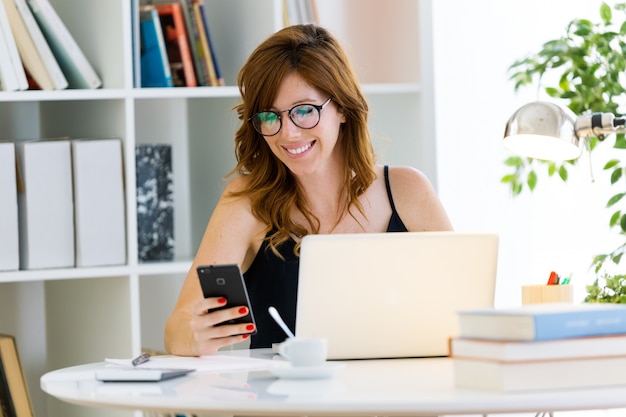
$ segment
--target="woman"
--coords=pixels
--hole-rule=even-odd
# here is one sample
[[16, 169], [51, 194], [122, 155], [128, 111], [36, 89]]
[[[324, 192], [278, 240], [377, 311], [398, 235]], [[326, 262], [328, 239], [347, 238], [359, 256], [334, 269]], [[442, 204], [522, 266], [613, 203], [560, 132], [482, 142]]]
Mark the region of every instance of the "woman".
[[[368, 106], [345, 54], [335, 38], [325, 29], [312, 25], [295, 25], [277, 32], [261, 44], [251, 55], [239, 73], [238, 83], [242, 101], [236, 108], [242, 124], [235, 136], [237, 164], [232, 173], [234, 177], [228, 184], [212, 215], [173, 312], [166, 324], [165, 345], [169, 352], [180, 355], [208, 355], [223, 347], [246, 340], [253, 331], [250, 348], [270, 347], [272, 343], [284, 340], [285, 335], [267, 313], [267, 307], [274, 304], [292, 330], [295, 322], [299, 243], [302, 237], [308, 234], [451, 230], [452, 226], [428, 179], [416, 169], [405, 167], [384, 167], [376, 164], [367, 125]], [[240, 264], [245, 278], [258, 328], [249, 323], [216, 326], [220, 323], [249, 314], [245, 306], [211, 311], [227, 302], [222, 298], [203, 298], [196, 272], [197, 265]]]

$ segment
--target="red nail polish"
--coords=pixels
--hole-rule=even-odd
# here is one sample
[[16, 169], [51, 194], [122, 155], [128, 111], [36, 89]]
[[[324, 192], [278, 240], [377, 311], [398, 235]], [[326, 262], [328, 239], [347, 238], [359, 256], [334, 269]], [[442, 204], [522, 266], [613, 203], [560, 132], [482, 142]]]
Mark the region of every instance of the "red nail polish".
[[246, 339], [250, 337], [250, 335], [249, 334], [245, 334], [241, 336], [243, 337], [241, 338]]
[[217, 302], [220, 304], [225, 304], [227, 300], [225, 299], [227, 298], [221, 297], [219, 298], [218, 298]]
[[252, 331], [253, 329], [254, 331], [254, 325], [250, 324], [246, 326], [246, 330]]
[[245, 307], [242, 307], [237, 311], [241, 314], [246, 314], [248, 311], [249, 310]]

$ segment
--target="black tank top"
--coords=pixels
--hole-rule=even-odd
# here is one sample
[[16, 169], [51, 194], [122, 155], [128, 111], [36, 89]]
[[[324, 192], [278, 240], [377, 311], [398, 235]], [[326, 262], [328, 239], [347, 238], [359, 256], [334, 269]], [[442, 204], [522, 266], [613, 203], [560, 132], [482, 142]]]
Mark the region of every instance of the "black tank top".
[[[279, 259], [268, 247], [267, 241], [264, 240], [251, 266], [244, 274], [244, 278], [249, 294], [252, 309], [254, 313], [257, 326], [257, 333], [251, 337], [250, 348], [268, 348], [274, 343], [282, 342], [286, 336], [280, 327], [276, 324], [267, 311], [269, 306], [276, 307], [289, 328], [295, 330], [299, 260], [294, 253], [294, 248], [296, 243], [293, 239], [289, 239], [278, 248], [285, 260]], [[384, 175], [387, 192], [392, 211], [388, 225], [387, 232], [404, 232], [408, 231], [397, 212], [392, 197], [388, 176], [388, 167], [384, 166]]]

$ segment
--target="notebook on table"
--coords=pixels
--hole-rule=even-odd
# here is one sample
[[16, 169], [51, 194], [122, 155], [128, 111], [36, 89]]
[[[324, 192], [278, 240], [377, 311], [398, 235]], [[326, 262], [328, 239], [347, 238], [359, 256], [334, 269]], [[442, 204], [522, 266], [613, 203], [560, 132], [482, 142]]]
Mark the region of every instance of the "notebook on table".
[[409, 232], [397, 233], [308, 235], [302, 240], [299, 276], [296, 327], [296, 337], [324, 337], [328, 339], [328, 359], [349, 359], [446, 356], [449, 352], [449, 339], [458, 335], [458, 310], [493, 307], [498, 251], [498, 235], [491, 233], [457, 232]]

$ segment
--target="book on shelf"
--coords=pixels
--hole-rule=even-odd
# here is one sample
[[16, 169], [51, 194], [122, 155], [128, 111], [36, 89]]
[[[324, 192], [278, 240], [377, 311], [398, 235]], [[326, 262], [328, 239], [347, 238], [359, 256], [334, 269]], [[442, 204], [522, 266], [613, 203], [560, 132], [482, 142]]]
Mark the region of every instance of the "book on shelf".
[[154, 261], [173, 260], [174, 254], [173, 183], [172, 160], [172, 149], [170, 145], [162, 144], [136, 145], [136, 177], [137, 211], [138, 261]]
[[181, 4], [177, 2], [171, 2], [167, 3], [154, 4], [159, 15], [168, 58], [173, 79], [174, 86], [182, 86], [193, 87], [197, 86], [193, 61], [188, 41], [186, 25], [184, 18]]
[[172, 87], [174, 86], [159, 16], [158, 12], [154, 6], [150, 5], [145, 5], [140, 7], [140, 67], [141, 87]]
[[75, 263], [74, 228], [74, 216], [71, 150], [69, 138], [17, 141], [19, 175], [23, 183], [23, 191], [18, 193], [20, 260], [20, 269], [29, 269], [73, 267]]
[[72, 139], [72, 162], [74, 195], [76, 267], [116, 265], [126, 264], [126, 224], [121, 140], [116, 138]]
[[209, 86], [210, 84], [206, 64], [204, 60], [201, 48], [199, 29], [198, 23], [192, 7], [192, 0], [180, 0], [181, 5], [186, 26], [190, 49], [193, 60], [194, 68], [198, 85], [203, 86]]
[[[2, 407], [3, 416], [14, 417], [33, 417], [33, 410], [27, 385], [25, 381], [23, 369], [21, 365], [16, 342], [14, 336], [4, 334], [0, 334], [0, 403]], [[6, 410], [7, 414], [4, 414]]]
[[0, 0], [0, 85], [2, 90], [7, 91], [13, 91], [24, 90], [28, 88], [28, 82], [26, 76], [8, 18], [5, 8], [4, 3]]
[[27, 0], [29, 6], [42, 32], [61, 68], [68, 82], [68, 88], [74, 88], [92, 89], [101, 87], [102, 81], [68, 29], [62, 20], [48, 0]]
[[64, 89], [68, 87], [68, 82], [59, 65], [30, 9], [25, 0], [3, 0], [5, 8], [23, 65], [30, 73], [37, 83], [42, 89], [51, 90]]
[[453, 360], [454, 381], [457, 388], [464, 388], [488, 390], [504, 392], [513, 392], [569, 389], [614, 386], [626, 386], [626, 356], [608, 356], [601, 357], [555, 360], [522, 361], [514, 362], [459, 358]]
[[175, 1], [179, 3], [183, 16], [184, 25], [187, 32], [187, 39], [197, 85], [202, 86], [209, 86], [209, 77], [202, 53], [200, 42], [200, 35], [197, 21], [193, 11], [192, 2], [193, 0], [151, 0], [147, 3], [154, 5], [166, 3], [171, 3]]
[[450, 356], [455, 359], [470, 359], [515, 362], [573, 359], [626, 355], [626, 333], [621, 335], [601, 336], [533, 341], [513, 341], [478, 339], [452, 338], [450, 347]]
[[199, 30], [200, 44], [202, 55], [207, 70], [210, 86], [219, 86], [220, 82], [209, 42], [208, 29], [206, 25], [206, 20], [204, 16], [204, 6], [202, 2], [198, 0], [192, 0], [192, 8]]
[[459, 319], [459, 336], [465, 338], [493, 339], [502, 340], [544, 340], [579, 337], [618, 334], [626, 334], [626, 305], [589, 303], [576, 304], [560, 303], [546, 303], [526, 305], [514, 308], [497, 308], [461, 311], [458, 315]]
[[217, 82], [217, 86], [224, 86], [225, 82], [221, 72], [214, 43], [212, 38], [209, 24], [209, 20], [206, 12], [206, 8], [202, 0], [191, 0], [199, 3], [200, 16], [202, 20], [202, 24], [207, 41], [211, 58], [211, 62], [213, 63], [213, 69], [215, 73], [215, 81]]
[[0, 197], [0, 234], [0, 271], [10, 271], [19, 269], [19, 242], [18, 219], [16, 166], [15, 162], [16, 156], [15, 144], [11, 141], [0, 141]]

